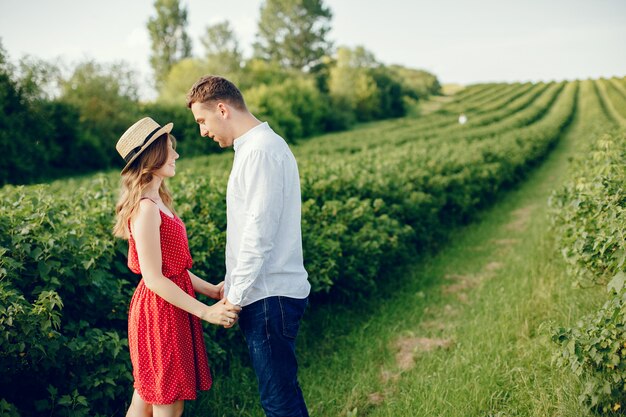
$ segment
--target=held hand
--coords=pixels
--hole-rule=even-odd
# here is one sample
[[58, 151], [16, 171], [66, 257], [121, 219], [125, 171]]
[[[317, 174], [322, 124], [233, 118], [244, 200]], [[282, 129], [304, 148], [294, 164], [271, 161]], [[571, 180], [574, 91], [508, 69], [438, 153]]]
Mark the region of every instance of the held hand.
[[225, 298], [224, 298], [220, 301], [223, 301], [228, 309], [232, 312], [237, 314], [237, 319], [231, 323], [223, 326], [225, 327], [223, 328], [229, 328], [233, 327], [237, 320], [242, 308], [238, 305], [234, 305], [231, 303]]
[[220, 325], [227, 327], [232, 327], [236, 322], [238, 318], [238, 312], [240, 311], [240, 307], [231, 305], [227, 307], [227, 303], [229, 304], [226, 299], [222, 299], [222, 300], [207, 308], [207, 311], [203, 318], [206, 321], [213, 324]]
[[220, 300], [224, 298], [224, 281], [223, 281], [218, 284], [214, 285], [213, 293], [211, 297], [212, 298]]

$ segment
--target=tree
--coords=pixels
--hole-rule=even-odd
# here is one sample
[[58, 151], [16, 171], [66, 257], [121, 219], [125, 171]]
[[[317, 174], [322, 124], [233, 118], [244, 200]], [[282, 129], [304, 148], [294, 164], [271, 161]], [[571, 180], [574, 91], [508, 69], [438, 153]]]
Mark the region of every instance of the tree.
[[210, 66], [206, 60], [195, 58], [187, 58], [178, 62], [172, 66], [159, 91], [158, 102], [161, 104], [176, 106], [181, 106], [185, 107], [185, 98], [190, 88], [202, 75], [218, 73], [217, 69]]
[[426, 71], [408, 68], [398, 65], [393, 65], [388, 68], [393, 73], [395, 78], [401, 80], [404, 95], [416, 100], [432, 95], [441, 94], [441, 86], [436, 76]]
[[[51, 152], [47, 147], [48, 143], [46, 134], [49, 128], [46, 116], [39, 108], [35, 99], [34, 88], [28, 79], [25, 83], [15, 75], [17, 69], [10, 63], [6, 52], [0, 42], [0, 148], [2, 152], [0, 159], [0, 185], [7, 183], [22, 183], [31, 181], [35, 178], [39, 179], [45, 171]], [[29, 89], [24, 89], [24, 85]]]
[[261, 84], [245, 91], [246, 102], [251, 111], [262, 120], [268, 120], [273, 128], [289, 142], [294, 142], [296, 139], [323, 132], [327, 109], [326, 100], [316, 86], [314, 79], [309, 77], [289, 77], [280, 84]]
[[207, 60], [211, 63], [213, 67], [222, 67], [218, 73], [228, 78], [232, 74], [240, 71], [243, 59], [238, 40], [229, 22], [225, 21], [207, 27], [205, 34], [201, 41], [205, 49]]
[[358, 120], [369, 120], [375, 117], [380, 98], [380, 94], [375, 80], [369, 70], [379, 65], [372, 54], [363, 47], [358, 47], [353, 49], [342, 47], [337, 50], [336, 64], [330, 71], [329, 83], [328, 88], [334, 107], [352, 111]]
[[150, 58], [150, 62], [155, 74], [155, 86], [159, 88], [173, 65], [180, 60], [191, 56], [191, 51], [192, 47], [190, 39], [186, 32], [187, 20], [187, 10], [179, 4], [179, 0], [156, 0], [154, 4], [156, 9], [156, 16], [150, 18], [147, 24], [147, 28], [150, 35], [152, 47], [152, 54]]
[[30, 56], [25, 56], [19, 61], [19, 66], [16, 72], [18, 75], [19, 88], [27, 99], [32, 102], [37, 101], [51, 100], [59, 94], [58, 85], [61, 78], [61, 71], [58, 64], [50, 62]]
[[82, 168], [97, 169], [114, 165], [119, 163], [119, 156], [111, 151], [111, 146], [135, 119], [137, 111], [138, 96], [136, 78], [136, 74], [131, 70], [127, 70], [122, 63], [107, 65], [99, 64], [93, 61], [86, 61], [77, 65], [70, 78], [61, 82], [61, 95], [60, 100], [78, 109], [80, 113], [79, 122], [81, 126], [81, 138], [77, 146], [81, 147], [90, 157], [81, 161]]
[[230, 54], [240, 57], [241, 53], [238, 41], [229, 21], [224, 21], [206, 27], [205, 36], [200, 40], [205, 49], [206, 55], [211, 56], [211, 55]]
[[254, 45], [256, 56], [263, 59], [277, 62], [283, 67], [301, 70], [307, 70], [319, 62], [323, 56], [329, 54], [332, 46], [326, 37], [331, 28], [330, 21], [332, 14], [329, 8], [324, 6], [323, 0], [266, 0], [261, 9], [257, 39]]
[[280, 84], [285, 80], [296, 75], [296, 71], [283, 68], [276, 63], [263, 60], [259, 58], [254, 58], [246, 61], [242, 69], [242, 76], [239, 85], [242, 90], [255, 87], [261, 84], [271, 85], [272, 84]]

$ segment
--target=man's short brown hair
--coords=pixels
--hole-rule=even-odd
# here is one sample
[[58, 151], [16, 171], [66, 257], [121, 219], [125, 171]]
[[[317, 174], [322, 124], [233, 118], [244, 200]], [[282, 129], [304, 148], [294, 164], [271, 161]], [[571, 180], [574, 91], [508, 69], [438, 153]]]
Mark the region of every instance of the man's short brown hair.
[[209, 103], [217, 101], [223, 101], [240, 110], [246, 110], [246, 105], [240, 90], [231, 82], [223, 77], [208, 75], [200, 78], [191, 88], [187, 95], [187, 105], [190, 109], [194, 102], [205, 103]]

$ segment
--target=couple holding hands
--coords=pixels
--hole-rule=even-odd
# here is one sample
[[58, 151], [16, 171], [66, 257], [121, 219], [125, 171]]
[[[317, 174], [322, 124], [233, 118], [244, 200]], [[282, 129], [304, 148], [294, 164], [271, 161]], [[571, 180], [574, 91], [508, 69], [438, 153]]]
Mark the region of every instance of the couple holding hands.
[[[121, 193], [116, 208], [115, 235], [129, 241], [128, 266], [133, 272], [142, 276], [130, 303], [128, 322], [128, 338], [135, 388], [127, 416], [181, 416], [185, 400], [195, 399], [198, 390], [208, 390], [212, 383], [200, 320], [228, 328], [238, 322], [248, 346], [252, 364], [258, 379], [261, 404], [267, 416], [309, 416], [297, 378], [295, 340], [310, 290], [302, 255], [300, 182], [296, 160], [284, 139], [250, 113], [238, 88], [228, 80], [217, 76], [204, 76], [193, 85], [187, 96], [187, 104], [199, 126], [201, 135], [211, 138], [222, 147], [234, 147], [234, 160], [227, 187], [226, 277], [216, 286], [191, 273], [192, 262], [185, 226], [174, 210], [173, 199], [164, 181], [175, 175], [177, 153], [171, 123], [162, 126], [149, 118], [140, 119], [121, 136], [115, 147], [126, 163], [122, 171]], [[196, 299], [195, 292], [220, 300], [210, 306]]]

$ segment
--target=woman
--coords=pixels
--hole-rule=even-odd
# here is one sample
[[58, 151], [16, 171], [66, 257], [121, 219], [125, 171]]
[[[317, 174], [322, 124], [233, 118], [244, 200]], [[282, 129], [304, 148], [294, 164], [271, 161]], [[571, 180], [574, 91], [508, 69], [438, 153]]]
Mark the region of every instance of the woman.
[[[135, 389], [127, 417], [142, 416], [181, 416], [185, 400], [195, 399], [198, 390], [208, 390], [212, 383], [200, 320], [231, 328], [238, 318], [239, 306], [228, 307], [223, 299], [223, 282], [217, 285], [210, 284], [189, 271], [192, 265], [185, 226], [173, 209], [171, 195], [163, 180], [175, 176], [175, 163], [179, 155], [174, 149], [175, 139], [171, 134], [172, 122], [162, 127], [149, 117], [135, 123], [119, 139], [116, 148], [126, 163], [122, 173], [122, 192], [116, 208], [115, 236], [129, 240], [128, 266], [133, 272], [143, 275], [131, 300], [129, 311], [128, 337]], [[209, 306], [197, 300], [194, 291], [221, 301]]]

